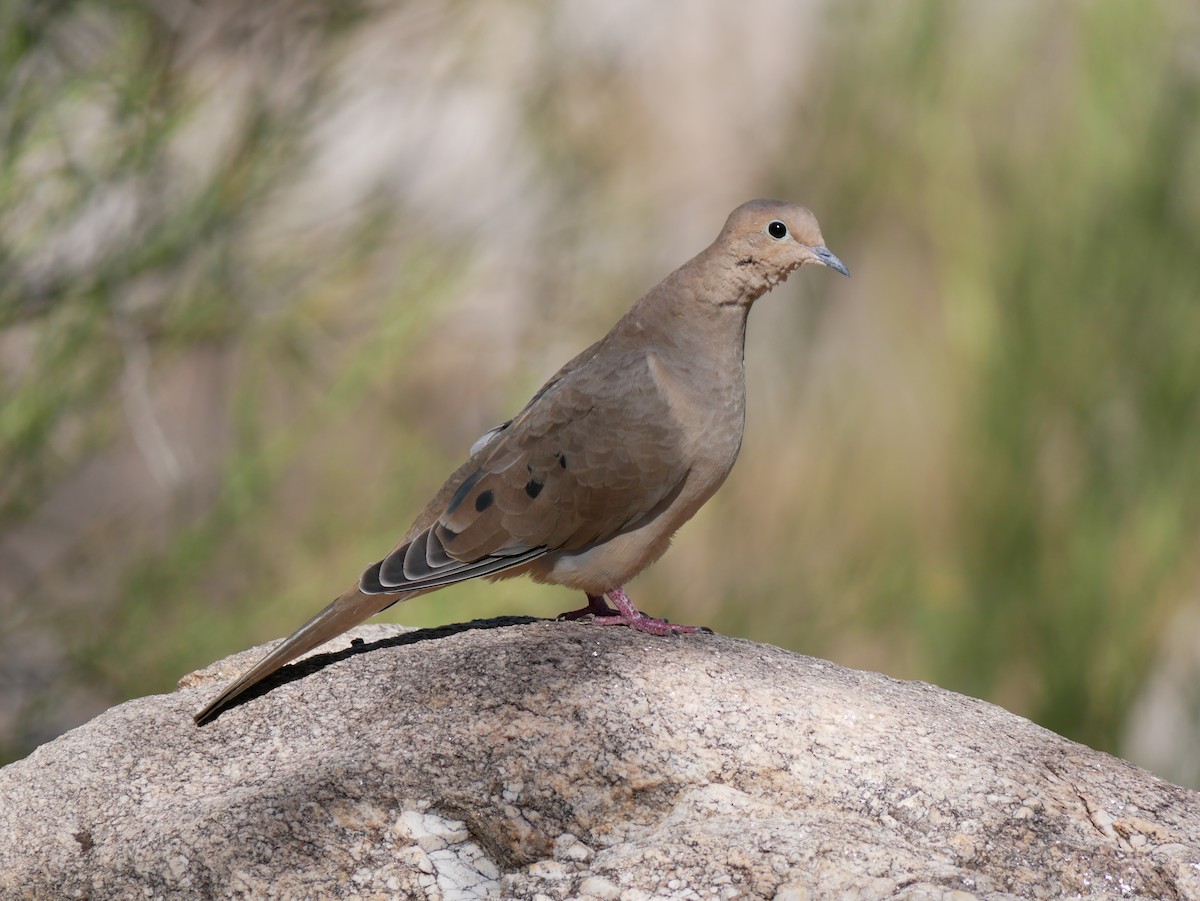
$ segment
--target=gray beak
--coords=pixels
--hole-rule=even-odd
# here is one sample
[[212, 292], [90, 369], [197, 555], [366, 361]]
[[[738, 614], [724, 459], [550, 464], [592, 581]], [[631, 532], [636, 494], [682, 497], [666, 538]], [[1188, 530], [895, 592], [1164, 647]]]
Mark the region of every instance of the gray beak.
[[839, 272], [848, 278], [850, 274], [847, 268], [833, 253], [823, 246], [818, 246], [810, 248], [819, 261], [823, 264]]

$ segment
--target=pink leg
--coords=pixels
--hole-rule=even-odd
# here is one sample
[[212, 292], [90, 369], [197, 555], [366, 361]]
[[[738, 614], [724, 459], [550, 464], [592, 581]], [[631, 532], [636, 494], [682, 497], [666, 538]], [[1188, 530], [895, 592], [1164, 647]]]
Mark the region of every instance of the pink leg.
[[[620, 586], [607, 592], [607, 596], [616, 606], [618, 610], [603, 614], [597, 613], [591, 621], [595, 625], [625, 625], [637, 631], [662, 636], [679, 633], [712, 632], [708, 628], [702, 627], [671, 624], [663, 619], [651, 617], [639, 612]], [[601, 599], [589, 596], [589, 603]]]

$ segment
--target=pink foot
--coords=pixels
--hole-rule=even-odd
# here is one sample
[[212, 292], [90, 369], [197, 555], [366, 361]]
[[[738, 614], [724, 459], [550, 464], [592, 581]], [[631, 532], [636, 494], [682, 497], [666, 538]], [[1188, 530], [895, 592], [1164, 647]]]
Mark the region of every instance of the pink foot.
[[[589, 595], [589, 607], [582, 611], [575, 611], [580, 615], [587, 613], [594, 614], [591, 622], [596, 625], [624, 625], [637, 631], [659, 636], [681, 633], [712, 632], [708, 628], [702, 627], [672, 624], [663, 619], [648, 616], [638, 611], [621, 587], [608, 591], [607, 596], [616, 606], [616, 610], [607, 607], [602, 597]], [[603, 612], [598, 607], [606, 608]]]

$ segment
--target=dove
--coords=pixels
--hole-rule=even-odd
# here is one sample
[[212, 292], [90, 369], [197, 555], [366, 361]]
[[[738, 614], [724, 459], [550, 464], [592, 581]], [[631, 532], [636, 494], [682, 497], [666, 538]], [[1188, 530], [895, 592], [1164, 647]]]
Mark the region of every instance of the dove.
[[733, 210], [715, 241], [635, 303], [605, 336], [569, 361], [542, 386], [518, 414], [483, 435], [389, 554], [366, 570], [356, 583], [277, 646], [194, 715], [198, 725], [212, 718], [234, 699], [290, 661], [400, 601], [474, 578], [502, 579], [519, 575], [585, 592], [588, 604], [559, 618], [621, 626], [658, 636], [702, 631], [643, 614], [629, 599], [622, 586], [664, 554], [673, 536], [721, 486], [732, 469], [742, 443], [745, 414], [744, 339], [751, 304], [802, 266], [817, 263], [849, 276], [846, 266], [825, 246], [817, 220], [806, 207], [783, 201], [753, 200]]

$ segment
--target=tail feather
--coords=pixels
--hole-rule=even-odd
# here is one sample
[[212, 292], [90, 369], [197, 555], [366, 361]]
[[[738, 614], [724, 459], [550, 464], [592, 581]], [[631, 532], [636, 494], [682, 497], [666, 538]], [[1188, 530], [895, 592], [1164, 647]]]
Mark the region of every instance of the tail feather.
[[400, 600], [404, 600], [421, 592], [369, 595], [361, 593], [356, 585], [337, 598], [291, 635], [277, 645], [261, 660], [230, 684], [215, 698], [193, 716], [197, 725], [201, 725], [215, 716], [234, 699], [285, 665], [310, 650], [355, 626]]

